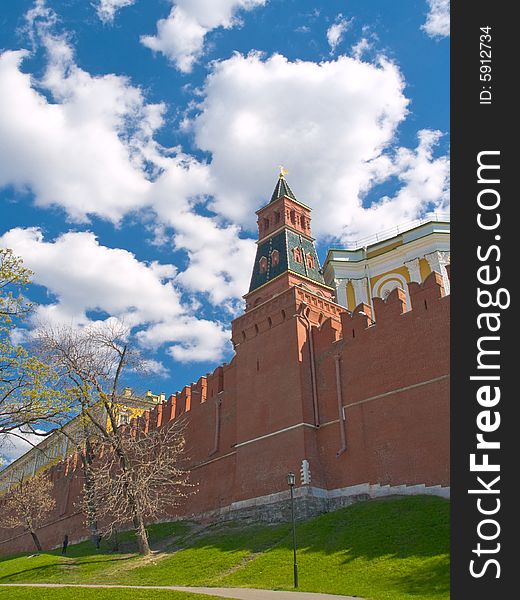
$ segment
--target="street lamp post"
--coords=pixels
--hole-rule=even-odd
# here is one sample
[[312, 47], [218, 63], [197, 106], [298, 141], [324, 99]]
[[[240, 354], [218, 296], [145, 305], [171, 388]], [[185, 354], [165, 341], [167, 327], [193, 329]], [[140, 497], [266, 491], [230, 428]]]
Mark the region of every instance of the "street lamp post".
[[290, 490], [291, 505], [292, 527], [293, 551], [293, 564], [294, 586], [296, 589], [298, 586], [298, 571], [296, 551], [296, 534], [295, 521], [294, 500], [294, 496], [295, 474], [291, 471], [287, 476], [287, 482], [289, 486]]

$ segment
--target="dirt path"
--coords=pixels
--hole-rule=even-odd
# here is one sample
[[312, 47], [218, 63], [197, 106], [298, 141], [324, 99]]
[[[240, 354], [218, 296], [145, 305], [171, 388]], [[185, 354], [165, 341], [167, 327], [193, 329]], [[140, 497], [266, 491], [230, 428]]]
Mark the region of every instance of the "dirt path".
[[8, 584], [0, 584], [0, 589], [6, 587], [32, 587], [55, 588], [69, 587], [76, 588], [131, 589], [147, 589], [181, 591], [201, 594], [205, 594], [223, 598], [241, 600], [363, 600], [356, 597], [308, 592], [284, 591], [278, 591], [247, 588], [192, 587], [178, 586], [152, 586], [100, 585], [54, 584], [50, 583], [34, 584], [12, 583]]

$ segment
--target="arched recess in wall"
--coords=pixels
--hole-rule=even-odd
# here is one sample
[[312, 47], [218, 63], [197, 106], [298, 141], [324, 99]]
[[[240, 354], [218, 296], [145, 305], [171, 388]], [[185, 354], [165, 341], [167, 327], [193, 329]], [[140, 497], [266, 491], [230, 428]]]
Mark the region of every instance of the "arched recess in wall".
[[391, 292], [396, 288], [399, 287], [404, 290], [406, 298], [406, 304], [408, 309], [412, 308], [409, 297], [407, 280], [402, 275], [395, 273], [391, 273], [377, 281], [373, 289], [375, 297], [386, 299]]

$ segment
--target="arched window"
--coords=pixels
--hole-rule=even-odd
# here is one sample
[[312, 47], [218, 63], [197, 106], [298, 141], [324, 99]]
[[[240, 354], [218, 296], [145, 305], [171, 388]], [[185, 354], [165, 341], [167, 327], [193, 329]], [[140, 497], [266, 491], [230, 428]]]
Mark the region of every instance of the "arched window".
[[402, 284], [399, 280], [393, 279], [389, 279], [382, 284], [379, 288], [379, 294], [381, 298], [386, 299], [394, 289], [399, 288], [404, 289]]
[[274, 223], [277, 224], [280, 222], [280, 213], [279, 211], [275, 211], [274, 214]]
[[269, 228], [269, 220], [268, 218], [264, 218], [263, 221], [263, 226], [264, 230], [270, 229]]
[[292, 249], [294, 260], [298, 263], [302, 263], [302, 253], [300, 248], [299, 247], [295, 247]]
[[306, 221], [305, 216], [302, 215], [300, 218], [300, 224], [302, 229], [306, 229]]
[[265, 273], [267, 270], [267, 258], [264, 256], [262, 256], [259, 261], [259, 272], [261, 273]]
[[307, 267], [311, 269], [314, 269], [315, 265], [314, 256], [310, 253], [309, 252], [306, 256]]
[[406, 306], [410, 308], [410, 301], [406, 279], [401, 275], [397, 273], [391, 273], [376, 282], [373, 291], [374, 296], [386, 299], [395, 288], [400, 288], [404, 291], [406, 299]]
[[273, 267], [278, 265], [280, 260], [280, 256], [279, 251], [275, 249], [275, 250], [272, 251], [271, 256], [271, 264]]
[[398, 283], [396, 282], [392, 282], [392, 283], [387, 285], [383, 291], [382, 289], [382, 295], [383, 299], [387, 299], [391, 292], [398, 287], [400, 287]]

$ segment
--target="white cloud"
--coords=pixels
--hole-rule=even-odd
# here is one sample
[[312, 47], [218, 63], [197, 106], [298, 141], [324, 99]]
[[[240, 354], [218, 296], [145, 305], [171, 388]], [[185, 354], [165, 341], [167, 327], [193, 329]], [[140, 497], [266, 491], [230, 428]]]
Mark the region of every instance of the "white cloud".
[[[118, 263], [121, 251], [101, 247], [90, 234], [71, 234], [47, 243], [36, 229], [18, 235], [34, 255], [54, 249], [53, 260], [70, 272], [64, 273], [40, 264], [44, 284], [59, 300], [40, 310], [65, 318], [86, 319], [85, 311], [96, 308], [130, 319], [143, 328], [142, 341], [160, 339], [161, 330], [171, 326], [172, 305], [187, 323], [196, 310], [198, 294], [206, 294], [213, 304], [236, 312], [240, 296], [247, 291], [255, 243], [242, 237], [240, 227], [255, 230], [254, 211], [269, 200], [279, 163], [290, 169], [289, 179], [298, 197], [313, 207], [313, 231], [318, 235], [345, 239], [365, 235], [420, 215], [425, 209], [446, 207], [447, 157], [434, 158], [433, 150], [440, 137], [436, 132], [424, 131], [417, 149], [394, 149], [396, 131], [407, 115], [406, 85], [397, 66], [383, 57], [373, 64], [344, 56], [322, 63], [289, 60], [282, 56], [238, 55], [213, 65], [193, 116], [184, 120], [185, 129], [193, 133], [196, 146], [212, 155], [206, 164], [185, 153], [181, 148], [164, 149], [154, 140], [166, 113], [163, 104], [148, 104], [142, 91], [123, 76], [109, 75], [93, 76], [77, 66], [67, 38], [53, 34], [56, 18], [40, 0], [28, 22], [36, 40], [47, 49], [47, 69], [39, 82], [20, 69], [27, 50], [0, 54], [0, 90], [10, 90], [0, 94], [0, 185], [14, 185], [32, 192], [38, 205], [63, 207], [71, 220], [86, 221], [92, 214], [116, 223], [131, 211], [153, 211], [158, 239], [188, 253], [187, 266], [164, 283], [160, 275], [128, 253], [122, 263], [155, 278], [159, 296], [134, 310], [125, 298], [135, 296], [135, 289], [126, 289], [116, 275], [113, 282], [100, 278], [114, 294], [113, 305], [103, 298], [95, 281], [88, 278], [89, 265], [84, 252], [79, 252], [87, 267], [82, 280], [70, 266], [69, 253], [81, 247], [95, 249], [99, 269]], [[369, 210], [362, 203], [372, 186], [393, 176], [400, 180], [402, 190]], [[198, 346], [210, 356], [226, 337], [220, 324], [213, 323], [214, 338], [202, 341], [199, 335], [189, 341], [184, 330], [178, 343], [181, 353]], [[153, 309], [165, 295], [174, 299], [163, 320], [155, 315], [163, 309]], [[75, 299], [56, 279], [82, 291]], [[214, 211], [214, 216], [197, 214], [201, 205]], [[216, 13], [230, 2], [210, 4]], [[188, 293], [181, 306], [179, 288]], [[192, 2], [194, 12], [207, 3]]]
[[[65, 35], [55, 35], [57, 16], [40, 0], [26, 15], [27, 28], [35, 44], [41, 44], [45, 50], [47, 59], [44, 75], [39, 81], [21, 70], [22, 63], [29, 54], [28, 50], [8, 51], [0, 54], [0, 115], [0, 186], [9, 184], [33, 191], [37, 205], [45, 206], [56, 205], [66, 210], [71, 220], [86, 221], [92, 214], [116, 222], [131, 211], [150, 206], [160, 187], [172, 203], [183, 204], [190, 198], [206, 192], [208, 175], [204, 165], [184, 154], [180, 148], [163, 148], [153, 138], [164, 122], [165, 104], [148, 104], [140, 88], [132, 85], [128, 78], [112, 74], [93, 76], [75, 64], [74, 52]], [[153, 185], [158, 176], [171, 184]]]
[[134, 4], [136, 0], [98, 0], [96, 11], [100, 19], [105, 23], [109, 23], [113, 21], [117, 12], [121, 9]]
[[180, 293], [175, 284], [178, 273], [173, 265], [140, 262], [127, 250], [110, 248], [100, 245], [93, 233], [85, 232], [70, 232], [62, 235], [52, 242], [45, 241], [40, 230], [36, 228], [14, 228], [0, 237], [0, 245], [11, 248], [19, 255], [23, 256], [25, 264], [35, 272], [34, 282], [45, 286], [51, 295], [51, 303], [36, 308], [34, 322], [43, 321], [60, 322], [84, 325], [89, 323], [89, 311], [99, 311], [122, 320], [128, 326], [139, 330], [139, 338], [151, 348], [157, 345], [169, 344], [170, 352], [180, 360], [220, 360], [230, 334], [218, 323], [196, 318], [182, 302]]
[[213, 361], [216, 356], [221, 357], [222, 348], [229, 344], [229, 333], [222, 328], [218, 329], [213, 322], [201, 320], [188, 321], [179, 319], [171, 321], [162, 325], [156, 325], [138, 334], [140, 342], [146, 347], [152, 348], [174, 339], [176, 344], [169, 347], [168, 351], [174, 359], [180, 362], [201, 361]]
[[[185, 290], [206, 294], [214, 305], [218, 305], [234, 313], [241, 303], [236, 301], [247, 291], [251, 267], [255, 252], [254, 240], [240, 238], [240, 229], [234, 225], [225, 225], [219, 222], [219, 218], [201, 215], [196, 213], [200, 195], [191, 202], [186, 200], [193, 189], [210, 194], [214, 186], [209, 166], [186, 157], [184, 161], [184, 170], [166, 167], [162, 174], [153, 185], [153, 208], [160, 224], [156, 227], [158, 238], [164, 241], [169, 239], [164, 229], [173, 228], [172, 242], [175, 248], [187, 252], [189, 261], [183, 272], [179, 273], [177, 281]], [[174, 190], [179, 200], [174, 202]]]
[[[45, 436], [32, 433], [26, 433], [23, 429], [17, 428], [10, 434], [4, 434], [0, 436], [0, 466], [9, 464], [24, 454], [43, 440]], [[36, 429], [37, 433], [46, 433], [42, 430]]]
[[154, 359], [148, 358], [142, 361], [142, 368], [148, 373], [152, 373], [156, 377], [166, 378], [170, 375], [169, 371], [163, 363]]
[[[211, 167], [214, 197], [210, 207], [233, 222], [250, 228], [254, 228], [254, 211], [267, 202], [274, 183], [276, 165], [283, 164], [291, 171], [288, 177], [297, 198], [313, 207], [313, 230], [316, 235], [344, 238], [366, 235], [397, 223], [386, 224], [387, 210], [363, 208], [363, 200], [372, 187], [406, 168], [397, 163], [393, 145], [397, 128], [406, 117], [408, 101], [404, 93], [405, 83], [397, 66], [384, 58], [373, 64], [345, 56], [320, 64], [302, 61], [291, 62], [278, 54], [267, 59], [256, 52], [246, 57], [238, 55], [215, 65], [205, 85], [198, 115], [184, 124], [193, 130], [197, 146], [212, 154]], [[425, 205], [420, 196], [407, 204], [407, 218], [419, 216]], [[445, 204], [443, 185], [439, 185], [436, 198], [432, 193], [432, 205]], [[438, 166], [430, 153], [422, 160]], [[396, 212], [395, 218], [401, 223], [405, 217]]]
[[338, 45], [341, 43], [344, 34], [347, 30], [352, 22], [352, 19], [346, 19], [340, 12], [337, 16], [333, 25], [330, 26], [327, 31], [327, 40], [331, 49], [331, 54], [334, 54]]
[[429, 10], [425, 24], [421, 28], [431, 37], [437, 38], [450, 36], [450, 0], [427, 0]]
[[[162, 122], [162, 105], [147, 105], [142, 94], [124, 78], [110, 75], [95, 78], [75, 66], [70, 48], [63, 39], [47, 36], [46, 41], [50, 56], [43, 87], [53, 93], [54, 102], [50, 102], [36, 90], [30, 76], [19, 69], [26, 52], [6, 52], [0, 56], [0, 88], [10, 92], [0, 95], [0, 186], [11, 184], [34, 192], [36, 205], [45, 206], [56, 205], [62, 207], [73, 221], [88, 221], [89, 215], [96, 215], [116, 223], [129, 212], [148, 208], [155, 211], [161, 223], [178, 230], [173, 242], [178, 249], [185, 249], [193, 259], [182, 282], [192, 291], [208, 292], [214, 301], [235, 300], [247, 290], [247, 277], [241, 270], [253, 242], [240, 240], [238, 228], [219, 225], [218, 219], [194, 215], [194, 204], [211, 191], [210, 168], [177, 148], [166, 150], [156, 144], [152, 137]], [[151, 165], [156, 174], [151, 178], [145, 170]], [[239, 257], [231, 263], [228, 259], [228, 252]], [[201, 237], [202, 230], [208, 234], [207, 241]], [[194, 275], [200, 272], [201, 280], [197, 282]], [[189, 224], [197, 221], [195, 229]]]
[[172, 0], [173, 7], [168, 17], [157, 22], [157, 35], [142, 36], [141, 43], [156, 52], [161, 52], [171, 60], [179, 70], [186, 73], [191, 71], [195, 62], [199, 59], [203, 52], [205, 36], [214, 29], [221, 27], [227, 29], [237, 26], [240, 22], [237, 18], [237, 13], [241, 10], [250, 10], [266, 4], [267, 0]]
[[[0, 54], [0, 103], [0, 186], [11, 185], [33, 192], [37, 206], [60, 206], [73, 221], [86, 222], [92, 214], [116, 223], [130, 212], [146, 209], [155, 211], [160, 221], [159, 227], [179, 227], [179, 235], [173, 239], [177, 248], [186, 250], [193, 259], [184, 278], [187, 289], [206, 293], [217, 302], [235, 302], [247, 289], [246, 277], [238, 270], [252, 243], [240, 240], [238, 228], [221, 226], [216, 218], [193, 215], [194, 203], [210, 192], [210, 171], [207, 165], [184, 153], [180, 147], [167, 149], [154, 142], [154, 134], [162, 126], [164, 105], [146, 103], [143, 93], [126, 78], [114, 75], [93, 76], [75, 65], [73, 51], [65, 36], [55, 35], [56, 15], [40, 0], [25, 18], [35, 43], [42, 43], [47, 52], [47, 67], [41, 82], [21, 71], [21, 62], [30, 54], [24, 50]], [[203, 229], [210, 234], [213, 256], [197, 233]], [[242, 261], [214, 260], [218, 255], [228, 251], [239, 256]], [[195, 219], [198, 225], [191, 236], [185, 233]], [[201, 282], [195, 282], [195, 272], [201, 272]], [[195, 235], [201, 247], [194, 244]], [[204, 282], [212, 281], [210, 289]], [[207, 265], [201, 262], [207, 256]]]
[[361, 60], [364, 54], [374, 46], [367, 38], [363, 37], [357, 43], [352, 46], [351, 53], [354, 58], [358, 60]]
[[218, 227], [214, 221], [193, 213], [177, 214], [174, 222], [176, 231], [174, 242], [176, 246], [187, 250], [190, 260], [188, 267], [179, 275], [178, 280], [184, 287], [192, 291], [208, 293], [211, 300], [215, 305], [225, 304], [226, 309], [233, 313], [243, 305], [235, 301], [247, 291], [256, 249], [253, 239], [243, 239], [239, 237], [240, 230], [236, 226]]
[[[393, 174], [403, 184], [393, 197], [385, 196], [365, 210], [358, 207], [354, 215], [355, 232], [361, 235], [381, 231], [431, 213], [449, 211], [449, 198], [450, 164], [447, 156], [433, 157], [433, 150], [442, 137], [441, 131], [421, 130], [418, 134], [418, 146], [413, 150], [400, 147], [390, 161], [381, 162], [380, 179], [384, 180]], [[377, 228], [373, 227], [376, 222]]]
[[22, 28], [21, 31], [27, 34], [30, 39], [32, 46], [35, 47], [38, 43], [39, 34], [43, 29], [47, 32], [58, 23], [58, 19], [57, 14], [51, 9], [46, 6], [46, 0], [35, 0], [33, 5], [24, 15], [25, 24]]
[[[130, 210], [139, 208], [145, 203], [150, 184], [142, 171], [146, 147], [150, 142], [150, 130], [156, 129], [160, 123], [162, 107], [157, 105], [146, 105], [139, 90], [130, 86], [125, 78], [113, 76], [93, 77], [58, 56], [68, 49], [63, 43], [56, 41], [44, 83], [45, 88], [53, 93], [55, 102], [50, 102], [33, 87], [30, 75], [20, 71], [20, 64], [29, 53], [22, 50], [3, 53], [0, 57], [0, 109], [0, 186], [11, 184], [21, 188], [29, 188], [34, 192], [37, 204], [43, 206], [58, 205], [64, 208], [74, 220], [85, 220], [88, 213], [95, 213], [114, 221]], [[134, 130], [124, 139], [130, 121]]]

